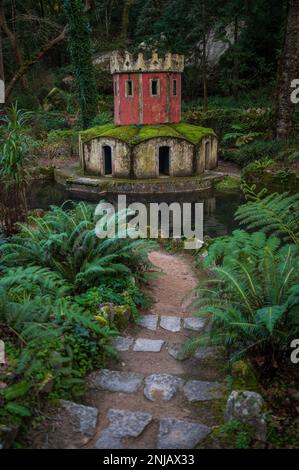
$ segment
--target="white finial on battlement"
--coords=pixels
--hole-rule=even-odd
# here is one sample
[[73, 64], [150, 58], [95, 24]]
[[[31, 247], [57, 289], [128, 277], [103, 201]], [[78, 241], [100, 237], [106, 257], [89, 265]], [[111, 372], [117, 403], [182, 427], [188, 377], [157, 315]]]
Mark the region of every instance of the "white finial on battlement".
[[117, 52], [112, 54], [110, 64], [111, 74], [123, 73], [153, 72], [171, 72], [182, 73], [184, 70], [184, 56], [170, 53], [166, 54], [165, 57], [159, 57], [157, 51], [153, 51], [151, 59], [145, 59], [143, 53], [139, 53], [137, 58], [128, 52], [122, 53]]

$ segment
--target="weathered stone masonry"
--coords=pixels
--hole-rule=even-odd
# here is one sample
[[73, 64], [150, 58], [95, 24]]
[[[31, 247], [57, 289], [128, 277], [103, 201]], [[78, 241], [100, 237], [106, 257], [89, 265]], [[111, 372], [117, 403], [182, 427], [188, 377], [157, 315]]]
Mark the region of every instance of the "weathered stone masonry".
[[82, 132], [79, 145], [82, 167], [86, 173], [98, 176], [110, 176], [115, 178], [144, 179], [163, 177], [182, 177], [199, 175], [216, 167], [218, 155], [218, 141], [212, 129], [205, 129], [197, 126], [181, 123], [181, 78], [184, 68], [184, 57], [176, 54], [168, 54], [162, 58], [154, 52], [149, 60], [139, 53], [137, 58], [127, 52], [123, 55], [117, 53], [112, 55], [110, 66], [114, 82], [114, 124], [102, 126]]
[[[85, 168], [88, 173], [100, 176], [105, 176], [105, 166], [104, 147], [108, 145], [111, 149], [112, 159], [112, 171], [111, 176], [117, 178], [134, 178], [138, 179], [157, 178], [160, 176], [159, 167], [159, 147], [170, 147], [169, 164], [169, 176], [189, 176], [201, 174], [205, 171], [214, 169], [217, 165], [218, 142], [214, 136], [203, 137], [202, 143], [195, 145], [183, 139], [171, 138], [153, 138], [136, 145], [130, 145], [114, 138], [102, 137], [97, 139], [93, 139], [83, 144], [84, 152]], [[206, 151], [210, 157], [206, 159]]]

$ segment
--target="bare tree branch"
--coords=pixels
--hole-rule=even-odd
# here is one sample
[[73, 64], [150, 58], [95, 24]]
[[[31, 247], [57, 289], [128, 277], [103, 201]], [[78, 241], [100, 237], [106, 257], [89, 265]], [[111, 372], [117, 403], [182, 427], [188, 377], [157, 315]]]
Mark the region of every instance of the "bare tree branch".
[[6, 100], [9, 98], [15, 86], [22, 78], [32, 66], [41, 60], [48, 51], [61, 42], [65, 39], [66, 35], [66, 27], [58, 36], [48, 42], [32, 59], [24, 63], [18, 70], [7, 86], [6, 89]]

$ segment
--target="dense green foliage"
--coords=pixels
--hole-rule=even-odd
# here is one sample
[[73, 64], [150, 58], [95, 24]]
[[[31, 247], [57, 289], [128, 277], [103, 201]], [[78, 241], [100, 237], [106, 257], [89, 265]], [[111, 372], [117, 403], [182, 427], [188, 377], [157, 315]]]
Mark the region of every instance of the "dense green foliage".
[[29, 120], [31, 113], [19, 110], [17, 104], [8, 109], [7, 115], [3, 118], [6, 125], [0, 128], [0, 233], [10, 234], [14, 231], [16, 222], [24, 220], [27, 211], [26, 188], [28, 181], [28, 171], [26, 165], [28, 159], [29, 143], [25, 131], [25, 125]]
[[[114, 238], [101, 238], [101, 234], [96, 235], [96, 226], [101, 220], [94, 215], [94, 208], [82, 202], [67, 211], [62, 207], [55, 207], [42, 218], [32, 216], [28, 218], [29, 225], [21, 225], [21, 231], [1, 247], [2, 261], [8, 267], [18, 264], [24, 266], [37, 266], [45, 268], [57, 273], [69, 284], [73, 291], [79, 291], [103, 283], [107, 277], [126, 277], [133, 272], [142, 276], [144, 267], [147, 263], [147, 253], [154, 245], [146, 240], [134, 240], [124, 235], [130, 230], [125, 226], [126, 216], [126, 211], [111, 216], [107, 221], [108, 225], [119, 225], [120, 229]], [[100, 230], [104, 230], [105, 223], [102, 223]]]
[[[94, 208], [82, 202], [67, 209], [54, 207], [43, 218], [29, 217], [27, 225], [22, 225], [18, 234], [1, 244], [0, 309], [0, 330], [7, 343], [8, 367], [0, 378], [8, 385], [0, 395], [3, 405], [0, 414], [0, 421], [8, 421], [32, 414], [40, 394], [48, 394], [52, 397], [76, 396], [84, 391], [84, 376], [90, 369], [102, 366], [106, 358], [117, 354], [111, 345], [111, 339], [132, 319], [138, 316], [137, 308], [148, 304], [139, 289], [140, 281], [144, 279], [150, 265], [147, 257], [148, 251], [156, 245], [145, 240], [134, 240], [122, 237], [127, 229], [125, 225], [125, 213], [102, 217], [102, 229], [117, 222], [121, 227], [119, 233], [113, 238], [101, 238], [101, 230], [98, 226], [97, 238], [95, 228], [99, 217], [94, 217]], [[12, 370], [12, 375], [6, 375]]]
[[92, 315], [83, 311], [70, 297], [70, 290], [60, 276], [46, 269], [33, 266], [26, 268], [17, 268], [9, 270], [0, 280], [0, 322], [7, 334], [8, 371], [13, 373], [7, 379], [5, 372], [2, 377], [9, 384], [1, 394], [4, 401], [0, 414], [0, 422], [9, 420], [16, 416], [27, 416], [32, 414], [40, 393], [52, 393], [52, 396], [75, 396], [84, 390], [84, 376], [88, 370], [101, 364], [105, 358], [112, 353], [111, 340], [118, 333], [112, 325], [103, 325]]
[[290, 196], [286, 193], [280, 194], [267, 194], [267, 190], [263, 190], [257, 194], [254, 189], [244, 185], [243, 190], [249, 202], [238, 209], [236, 213], [236, 219], [250, 230], [254, 230], [258, 229], [265, 233], [282, 237], [284, 241], [293, 243], [299, 246], [299, 195]]
[[[210, 341], [214, 344], [227, 345], [233, 357], [247, 353], [254, 357], [264, 358], [262, 362], [265, 367], [274, 367], [285, 358], [291, 341], [299, 332], [299, 269], [298, 230], [299, 226], [296, 209], [298, 205], [298, 196], [272, 194], [268, 196], [261, 194], [255, 195], [251, 189], [250, 194], [253, 201], [241, 206], [237, 212], [237, 217], [249, 228], [259, 228], [264, 231], [251, 233], [241, 230], [235, 231], [231, 236], [223, 237], [215, 240], [208, 249], [208, 255], [205, 260], [205, 266], [211, 270], [213, 277], [199, 286], [197, 299], [198, 315], [211, 314], [213, 321], [210, 335], [191, 341], [191, 347], [195, 347], [203, 342]], [[263, 232], [270, 233], [268, 237]], [[275, 235], [281, 235], [280, 239]]]
[[[93, 2], [85, 2], [78, 0], [32, 2], [27, 0], [16, 4], [16, 9], [11, 9], [9, 0], [4, 2], [7, 24], [14, 25], [17, 39], [16, 44], [20, 50], [21, 59], [30, 58], [62, 30], [68, 24], [70, 36], [69, 41], [72, 60], [77, 74], [86, 67], [86, 78], [92, 87], [93, 79], [88, 56], [90, 55], [89, 34], [90, 34], [93, 52], [100, 53], [118, 49], [143, 50], [147, 53], [154, 47], [160, 52], [172, 52], [183, 53], [189, 58], [185, 77], [184, 98], [191, 99], [202, 96], [203, 38], [205, 34], [208, 39], [220, 40], [228, 47], [217, 64], [208, 62], [209, 94], [222, 94], [226, 96], [233, 94], [238, 99], [240, 92], [271, 85], [276, 76], [278, 52], [282, 47], [287, 1], [265, 0], [244, 3], [240, 0], [188, 0], [146, 0], [124, 1], [97, 0]], [[61, 78], [70, 72], [69, 62], [63, 41], [48, 51], [50, 68], [55, 71], [54, 79], [48, 76], [44, 83], [40, 79], [37, 87], [27, 88], [21, 82], [23, 105], [39, 106], [54, 86], [62, 88]], [[3, 42], [5, 76], [8, 81], [14, 76], [20, 64], [14, 62], [14, 49], [5, 35]], [[35, 83], [38, 76], [49, 64], [43, 62], [33, 67], [39, 67], [39, 74], [29, 69], [27, 74]], [[99, 71], [99, 84], [108, 87], [101, 79], [102, 75], [107, 83], [106, 71]], [[29, 41], [28, 36], [34, 28], [36, 36]], [[80, 74], [79, 81], [83, 85], [84, 78]], [[88, 7], [83, 14], [83, 4]]]

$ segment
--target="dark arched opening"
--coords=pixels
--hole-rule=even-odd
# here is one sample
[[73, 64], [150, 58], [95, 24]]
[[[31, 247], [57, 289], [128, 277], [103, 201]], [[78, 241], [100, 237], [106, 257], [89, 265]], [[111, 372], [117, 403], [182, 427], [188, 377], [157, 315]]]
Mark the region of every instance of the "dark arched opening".
[[112, 150], [110, 146], [103, 146], [104, 164], [104, 175], [107, 176], [112, 175]]
[[210, 142], [206, 142], [205, 145], [205, 168], [206, 170], [210, 169], [210, 165], [211, 149], [211, 144]]
[[163, 146], [159, 148], [159, 175], [165, 175], [169, 176], [170, 172], [170, 147], [168, 146]]

